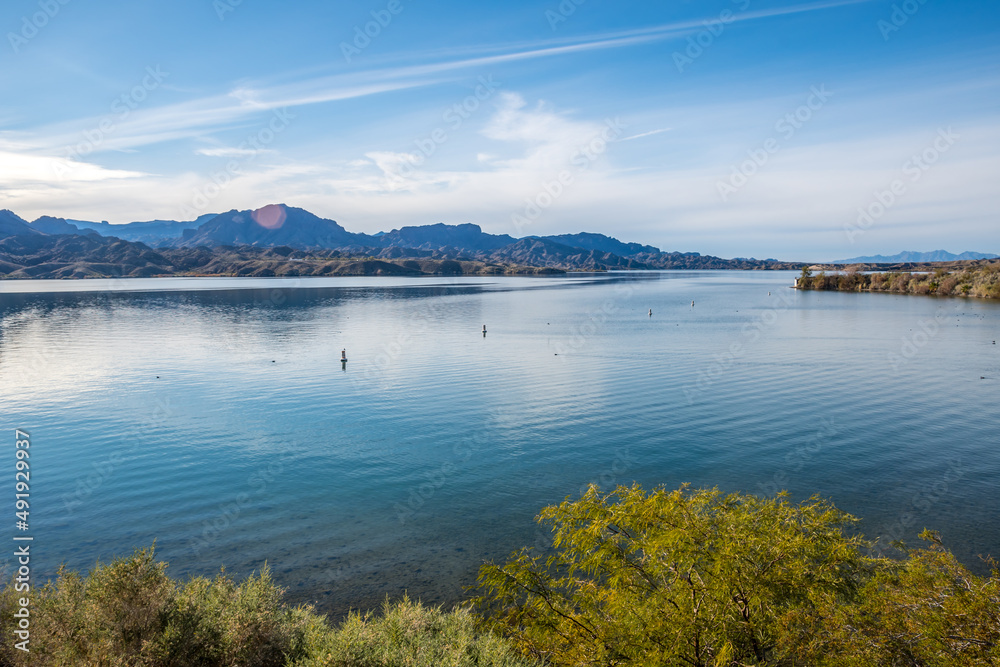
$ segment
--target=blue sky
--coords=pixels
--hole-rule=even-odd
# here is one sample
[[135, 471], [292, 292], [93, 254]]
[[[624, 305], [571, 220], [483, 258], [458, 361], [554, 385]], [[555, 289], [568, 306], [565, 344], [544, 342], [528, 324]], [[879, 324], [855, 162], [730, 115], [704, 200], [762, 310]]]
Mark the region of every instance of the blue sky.
[[384, 0], [349, 3], [181, 0], [138, 3], [106, 0], [7, 0], [0, 11], [0, 205], [30, 220], [43, 214], [116, 223], [153, 219], [190, 219], [204, 213], [284, 202], [336, 220], [352, 231], [374, 232], [412, 224], [475, 222], [490, 232], [523, 235], [594, 231], [675, 250], [723, 255], [819, 260], [912, 249], [1000, 251], [1000, 3], [962, 0], [884, 0], [611, 2], [604, 0], [485, 3]]

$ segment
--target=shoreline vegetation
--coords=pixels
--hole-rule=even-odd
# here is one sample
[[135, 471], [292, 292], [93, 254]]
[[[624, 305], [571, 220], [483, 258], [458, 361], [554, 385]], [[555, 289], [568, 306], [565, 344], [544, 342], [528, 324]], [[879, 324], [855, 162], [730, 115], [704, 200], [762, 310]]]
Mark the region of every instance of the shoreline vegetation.
[[982, 298], [1000, 298], [1000, 260], [980, 260], [965, 263], [949, 268], [931, 265], [917, 270], [874, 272], [864, 272], [864, 267], [850, 266], [841, 273], [828, 274], [824, 271], [814, 275], [810, 269], [803, 269], [802, 275], [796, 279], [795, 288], [806, 290], [869, 292], [946, 296], [958, 296]]
[[[0, 594], [0, 665], [101, 665], [107, 667], [223, 666], [228, 667], [582, 667], [586, 665], [727, 667], [811, 665], [837, 667], [884, 665], [949, 667], [1000, 664], [1000, 574], [991, 560], [992, 577], [977, 577], [954, 558], [935, 533], [924, 530], [925, 547], [915, 550], [895, 542], [897, 557], [887, 557], [855, 530], [859, 520], [817, 497], [793, 504], [784, 493], [772, 498], [688, 488], [644, 490], [636, 485], [604, 493], [593, 486], [579, 499], [544, 508], [538, 520], [552, 531], [552, 548], [515, 552], [506, 563], [487, 563], [480, 569], [478, 597], [452, 610], [426, 607], [407, 598], [385, 604], [380, 613], [354, 613], [335, 626], [308, 606], [289, 607], [266, 568], [238, 584], [223, 572], [213, 579], [172, 580], [152, 547], [95, 567], [85, 576], [60, 568], [57, 579], [27, 593], [15, 591], [13, 580]], [[30, 654], [13, 647], [25, 595], [30, 595]]]

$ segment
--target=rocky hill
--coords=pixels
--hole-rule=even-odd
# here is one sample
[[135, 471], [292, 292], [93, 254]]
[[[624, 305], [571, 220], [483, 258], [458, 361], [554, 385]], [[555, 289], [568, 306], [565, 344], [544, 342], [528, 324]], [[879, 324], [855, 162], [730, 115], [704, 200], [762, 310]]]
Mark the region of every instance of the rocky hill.
[[483, 232], [480, 226], [473, 224], [447, 225], [438, 223], [424, 226], [409, 226], [371, 237], [372, 242], [382, 247], [393, 247], [432, 250], [446, 248], [469, 252], [496, 250], [516, 242], [516, 239], [508, 235], [494, 235]]
[[19, 235], [33, 235], [41, 233], [30, 227], [27, 222], [15, 214], [11, 211], [5, 209], [0, 211], [0, 237]]
[[266, 277], [274, 276], [445, 275], [532, 275], [562, 273], [559, 269], [517, 265], [512, 263], [469, 260], [462, 261], [437, 257], [397, 258], [382, 258], [369, 255], [353, 255], [335, 250], [320, 254], [310, 253], [285, 246], [274, 248], [231, 246], [153, 249], [144, 244], [93, 235], [48, 235], [37, 233], [21, 234], [0, 239], [0, 277], [12, 279], [111, 278], [132, 278], [185, 275], [190, 276], [243, 276]]
[[492, 262], [505, 262], [578, 271], [604, 271], [608, 270], [649, 269], [653, 267], [630, 258], [623, 258], [611, 253], [572, 247], [540, 238], [525, 238], [484, 255]]
[[[799, 269], [803, 264], [741, 258], [730, 260], [693, 253], [663, 252], [652, 246], [624, 242], [602, 234], [586, 233], [516, 239], [506, 234], [488, 234], [475, 224], [408, 226], [375, 235], [348, 232], [340, 223], [280, 203], [253, 210], [233, 210], [187, 222], [160, 220], [113, 225], [44, 216], [29, 224], [10, 211], [0, 212], [0, 238], [9, 238], [3, 244], [3, 275], [11, 277], [75, 277], [95, 275], [143, 276], [185, 273], [211, 275], [308, 275], [331, 275], [359, 271], [383, 272], [412, 271], [415, 275], [457, 271], [455, 261], [463, 272], [522, 273], [540, 270], [583, 271], [673, 269]], [[297, 266], [287, 267], [263, 251], [279, 248], [308, 253], [295, 259]], [[384, 261], [389, 265], [358, 264], [362, 256], [367, 262]]]
[[350, 233], [333, 220], [324, 219], [302, 209], [279, 204], [266, 206], [260, 209], [241, 211], [233, 210], [217, 215], [197, 228], [184, 230], [177, 246], [182, 247], [229, 245], [247, 245], [263, 247], [289, 246], [300, 248], [317, 248], [370, 247], [378, 245], [370, 235]]
[[631, 257], [641, 254], [661, 254], [661, 249], [652, 246], [635, 243], [626, 243], [603, 234], [589, 233], [578, 233], [540, 237], [539, 238], [568, 246], [611, 253], [615, 254], [621, 257]]

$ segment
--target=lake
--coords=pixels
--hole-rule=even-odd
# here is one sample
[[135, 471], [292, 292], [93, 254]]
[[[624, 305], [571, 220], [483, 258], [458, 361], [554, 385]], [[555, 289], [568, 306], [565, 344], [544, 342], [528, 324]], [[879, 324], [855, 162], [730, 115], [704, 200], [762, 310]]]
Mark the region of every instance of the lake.
[[546, 539], [532, 519], [541, 507], [581, 493], [588, 484], [690, 485], [767, 494], [786, 488], [796, 500], [819, 494], [862, 518], [866, 536], [913, 541], [923, 527], [935, 528], [961, 560], [982, 573], [979, 554], [1000, 555], [999, 448], [1000, 304], [978, 300], [791, 290], [793, 272], [658, 272], [531, 278], [180, 279], [0, 282], [0, 407], [12, 472], [14, 428], [31, 432], [31, 534], [35, 582], [52, 576], [61, 562], [77, 570], [154, 543], [174, 576], [226, 572], [243, 577], [267, 562], [292, 599], [338, 615], [351, 607], [371, 608], [404, 592], [436, 604], [463, 599], [481, 562]]

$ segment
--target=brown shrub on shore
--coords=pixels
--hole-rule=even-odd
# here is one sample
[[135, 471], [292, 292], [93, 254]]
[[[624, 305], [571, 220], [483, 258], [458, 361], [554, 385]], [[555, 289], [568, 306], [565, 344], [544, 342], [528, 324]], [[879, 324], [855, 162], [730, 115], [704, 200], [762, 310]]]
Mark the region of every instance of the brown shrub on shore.
[[1000, 298], [1000, 260], [952, 271], [937, 269], [933, 274], [921, 273], [893, 272], [864, 274], [849, 270], [843, 274], [829, 275], [825, 273], [814, 275], [803, 275], [797, 282], [798, 288], [815, 290], [890, 292], [894, 293], [945, 296], [968, 296], [980, 298]]

